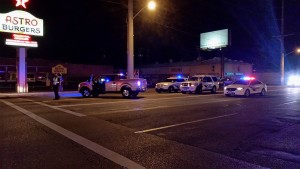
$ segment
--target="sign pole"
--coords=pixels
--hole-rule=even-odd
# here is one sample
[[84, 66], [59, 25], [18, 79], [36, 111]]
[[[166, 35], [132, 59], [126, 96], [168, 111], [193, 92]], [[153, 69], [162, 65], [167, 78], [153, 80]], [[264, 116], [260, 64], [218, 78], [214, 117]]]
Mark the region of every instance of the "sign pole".
[[26, 64], [27, 52], [26, 48], [22, 47], [18, 47], [17, 50], [17, 58], [16, 71], [17, 85], [16, 87], [17, 93], [27, 93], [28, 91], [27, 74], [27, 66]]

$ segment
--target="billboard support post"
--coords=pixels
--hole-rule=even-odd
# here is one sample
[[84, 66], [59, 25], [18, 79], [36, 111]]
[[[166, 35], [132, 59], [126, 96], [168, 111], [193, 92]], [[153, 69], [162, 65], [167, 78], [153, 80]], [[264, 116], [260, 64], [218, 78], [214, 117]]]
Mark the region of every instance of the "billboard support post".
[[18, 47], [17, 50], [17, 70], [16, 75], [17, 81], [17, 85], [16, 87], [17, 93], [27, 93], [28, 91], [27, 74], [27, 66], [26, 64], [27, 52], [26, 48], [22, 47]]

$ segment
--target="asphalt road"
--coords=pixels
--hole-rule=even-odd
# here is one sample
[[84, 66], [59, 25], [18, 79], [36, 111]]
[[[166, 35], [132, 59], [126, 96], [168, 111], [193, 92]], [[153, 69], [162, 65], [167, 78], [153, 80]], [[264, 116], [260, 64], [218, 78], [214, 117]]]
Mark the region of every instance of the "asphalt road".
[[0, 168], [7, 169], [37, 168], [62, 169], [91, 169], [95, 168], [112, 169], [116, 168], [191, 169], [206, 169], [275, 168], [300, 169], [300, 88], [293, 88], [269, 87], [269, 91], [266, 96], [253, 96], [249, 98], [237, 97], [225, 97], [220, 90], [217, 94], [204, 93], [200, 95], [175, 93], [155, 93], [153, 89], [139, 95], [137, 99], [123, 99], [121, 94], [107, 94], [94, 98], [83, 98], [76, 92], [63, 92], [61, 100], [52, 100], [53, 94], [48, 92], [20, 94], [6, 93], [0, 93]]

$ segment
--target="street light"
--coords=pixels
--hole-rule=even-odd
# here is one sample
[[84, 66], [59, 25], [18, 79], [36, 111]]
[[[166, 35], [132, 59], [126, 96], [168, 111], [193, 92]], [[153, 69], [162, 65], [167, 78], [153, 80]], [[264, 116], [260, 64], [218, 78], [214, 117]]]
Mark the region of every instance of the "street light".
[[296, 48], [296, 49], [288, 53], [286, 53], [282, 52], [281, 63], [281, 85], [284, 85], [285, 83], [284, 74], [285, 76], [284, 61], [285, 57], [286, 57], [291, 54], [293, 53], [300, 54], [300, 48]]
[[[128, 31], [127, 36], [128, 34], [127, 41], [127, 62], [127, 78], [133, 78], [134, 76], [134, 36], [133, 19], [144, 10], [146, 6], [144, 7], [138, 12], [134, 15], [133, 14], [133, 0], [128, 0]], [[153, 10], [154, 9], [156, 5], [154, 1], [150, 1], [148, 4], [148, 8], [151, 10]]]
[[286, 56], [292, 53], [300, 54], [300, 48], [296, 48], [296, 49], [284, 55]]

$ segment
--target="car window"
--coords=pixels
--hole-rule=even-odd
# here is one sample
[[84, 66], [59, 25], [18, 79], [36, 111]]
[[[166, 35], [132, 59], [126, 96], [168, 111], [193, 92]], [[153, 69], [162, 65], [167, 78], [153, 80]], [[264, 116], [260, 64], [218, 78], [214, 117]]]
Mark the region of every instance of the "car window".
[[205, 82], [212, 82], [211, 78], [209, 77], [204, 77], [203, 80]]
[[217, 82], [219, 80], [215, 77], [212, 77], [213, 81]]
[[257, 84], [262, 84], [262, 82], [257, 80]]
[[113, 81], [115, 80], [115, 76], [113, 75], [106, 75], [102, 77], [101, 78], [101, 79], [105, 79], [106, 82]]
[[191, 76], [190, 81], [198, 81], [199, 78], [201, 82], [202, 81], [202, 77], [192, 77]]
[[250, 84], [251, 85], [261, 84], [262, 83], [256, 80], [252, 80]]

